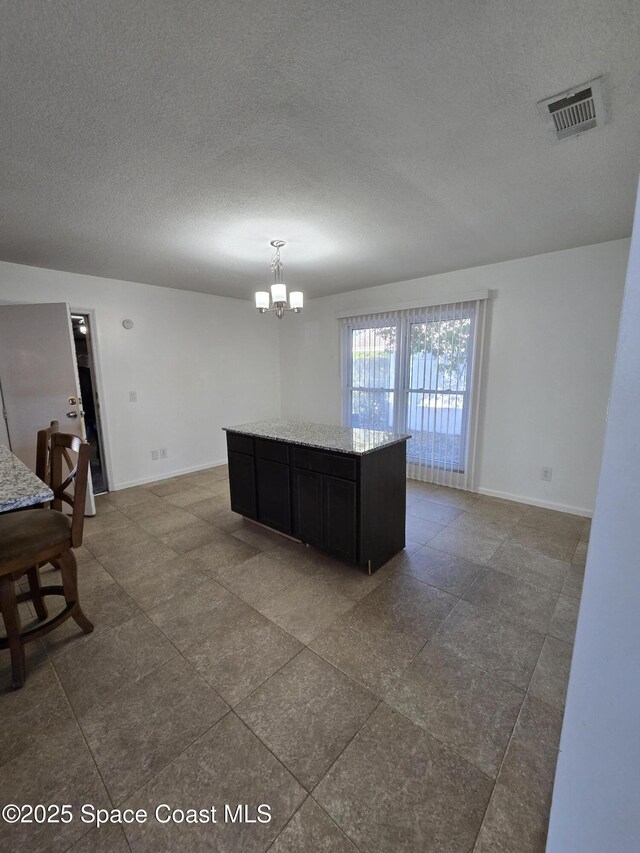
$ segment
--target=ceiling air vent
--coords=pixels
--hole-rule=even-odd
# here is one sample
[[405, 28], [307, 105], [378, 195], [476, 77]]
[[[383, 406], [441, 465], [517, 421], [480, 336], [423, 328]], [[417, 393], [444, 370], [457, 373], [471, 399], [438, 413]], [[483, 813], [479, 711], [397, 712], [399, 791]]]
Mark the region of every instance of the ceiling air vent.
[[562, 140], [600, 126], [605, 123], [605, 115], [602, 94], [602, 76], [579, 86], [538, 102], [538, 108], [550, 131], [556, 140]]

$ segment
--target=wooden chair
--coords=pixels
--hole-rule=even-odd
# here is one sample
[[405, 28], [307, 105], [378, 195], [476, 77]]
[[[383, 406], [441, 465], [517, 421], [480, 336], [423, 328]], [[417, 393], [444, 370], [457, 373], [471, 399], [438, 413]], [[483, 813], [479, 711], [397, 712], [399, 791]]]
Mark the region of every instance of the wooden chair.
[[[36, 464], [35, 473], [45, 483], [50, 483], [51, 436], [59, 431], [59, 421], [52, 420], [49, 427], [37, 432]], [[40, 565], [37, 565], [28, 570], [27, 575], [31, 596], [37, 616], [41, 621], [47, 618], [48, 612], [41, 593]], [[70, 471], [73, 466], [65, 447], [67, 465]], [[39, 504], [28, 509], [42, 508], [47, 505]]]
[[[69, 618], [73, 618], [80, 628], [88, 634], [94, 629], [80, 607], [77, 585], [77, 565], [72, 549], [80, 546], [82, 542], [90, 447], [77, 436], [53, 432], [49, 436], [50, 479], [49, 484], [54, 494], [50, 507], [19, 511], [0, 515], [0, 606], [6, 630], [6, 638], [0, 638], [0, 648], [10, 648], [12, 669], [12, 686], [17, 689], [24, 684], [26, 674], [24, 645], [50, 632]], [[17, 604], [25, 600], [33, 599], [39, 618], [47, 618], [42, 597], [47, 595], [64, 595], [66, 606], [59, 614], [30, 629], [23, 631]], [[16, 594], [15, 581], [35, 567], [50, 562], [61, 571], [62, 585], [40, 587], [38, 572], [33, 573], [34, 586], [29, 575], [30, 589], [26, 592]], [[64, 502], [73, 509], [70, 517], [62, 512]], [[71, 467], [67, 474], [63, 474], [63, 463]], [[70, 454], [78, 454], [74, 467]], [[73, 485], [73, 496], [68, 492]]]

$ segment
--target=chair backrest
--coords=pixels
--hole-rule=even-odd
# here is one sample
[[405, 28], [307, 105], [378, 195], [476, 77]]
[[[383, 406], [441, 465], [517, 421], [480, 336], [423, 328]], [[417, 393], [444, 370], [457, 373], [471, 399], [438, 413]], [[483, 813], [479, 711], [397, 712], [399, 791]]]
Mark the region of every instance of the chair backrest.
[[59, 422], [54, 420], [49, 427], [38, 431], [37, 436], [36, 465], [35, 474], [47, 484], [50, 482], [50, 445], [51, 435], [58, 432], [59, 428]]
[[[87, 487], [90, 447], [88, 443], [75, 435], [53, 432], [50, 437], [50, 475], [49, 484], [54, 494], [51, 504], [52, 509], [62, 511], [64, 502], [72, 508], [71, 519], [71, 537], [72, 547], [79, 547], [82, 543], [85, 503]], [[71, 453], [76, 454], [75, 466], [72, 459]]]

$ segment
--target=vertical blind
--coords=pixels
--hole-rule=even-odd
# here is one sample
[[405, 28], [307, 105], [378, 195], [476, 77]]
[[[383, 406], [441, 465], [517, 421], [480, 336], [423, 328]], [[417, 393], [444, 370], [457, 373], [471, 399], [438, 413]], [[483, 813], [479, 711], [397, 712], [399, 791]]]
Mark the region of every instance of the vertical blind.
[[480, 376], [484, 328], [485, 298], [446, 304], [342, 319], [342, 354], [343, 424], [353, 427], [406, 433], [411, 436], [407, 444], [407, 477], [473, 490]]

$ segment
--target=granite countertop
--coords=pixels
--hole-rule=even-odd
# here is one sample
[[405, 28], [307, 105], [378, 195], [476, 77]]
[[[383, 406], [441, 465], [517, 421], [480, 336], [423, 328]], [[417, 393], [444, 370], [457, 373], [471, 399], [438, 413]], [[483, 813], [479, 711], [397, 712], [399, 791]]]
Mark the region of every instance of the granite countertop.
[[272, 420], [224, 427], [223, 430], [263, 438], [277, 440], [342, 453], [356, 455], [364, 455], [387, 446], [406, 441], [410, 436], [405, 434], [393, 433], [381, 431], [284, 420]]
[[26, 507], [52, 500], [53, 492], [19, 459], [5, 446], [0, 444], [0, 512]]

